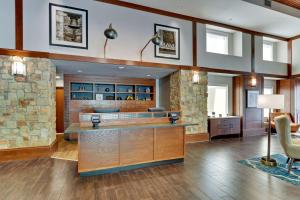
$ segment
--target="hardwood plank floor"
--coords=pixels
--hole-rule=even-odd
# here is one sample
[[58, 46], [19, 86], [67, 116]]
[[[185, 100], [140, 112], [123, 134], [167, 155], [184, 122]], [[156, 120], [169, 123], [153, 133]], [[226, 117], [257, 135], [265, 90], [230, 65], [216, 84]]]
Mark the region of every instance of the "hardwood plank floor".
[[[267, 137], [255, 137], [243, 139], [232, 139], [220, 140], [207, 143], [197, 143], [187, 145], [187, 154], [184, 164], [178, 164], [147, 168], [112, 174], [90, 177], [79, 177], [76, 172], [77, 168], [77, 162], [53, 159], [40, 159], [28, 161], [23, 161], [0, 163], [0, 199], [7, 200], [39, 199], [46, 200], [89, 199], [87, 200], [102, 199], [123, 199], [136, 200], [145, 199], [150, 200], [167, 199], [172, 200], [181, 199], [194, 200], [192, 199], [215, 200], [253, 200], [268, 199], [277, 200], [282, 199], [287, 200], [300, 199], [300, 188], [262, 172], [242, 165], [236, 161], [267, 153], [266, 152], [267, 142]], [[273, 153], [278, 153], [282, 152], [276, 136], [272, 138], [272, 149]]]

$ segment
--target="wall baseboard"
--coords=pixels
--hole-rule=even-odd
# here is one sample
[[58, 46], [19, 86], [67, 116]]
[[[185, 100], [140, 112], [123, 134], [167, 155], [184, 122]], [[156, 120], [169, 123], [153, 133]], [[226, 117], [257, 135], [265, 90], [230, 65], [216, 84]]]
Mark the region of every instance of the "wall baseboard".
[[199, 133], [195, 134], [186, 134], [185, 137], [185, 142], [188, 143], [204, 142], [205, 142], [209, 141], [209, 134], [207, 133]]
[[45, 158], [49, 157], [56, 151], [58, 147], [58, 142], [56, 138], [49, 146], [26, 147], [22, 148], [2, 149], [0, 151], [0, 162], [8, 161], [25, 160], [33, 159], [38, 158]]

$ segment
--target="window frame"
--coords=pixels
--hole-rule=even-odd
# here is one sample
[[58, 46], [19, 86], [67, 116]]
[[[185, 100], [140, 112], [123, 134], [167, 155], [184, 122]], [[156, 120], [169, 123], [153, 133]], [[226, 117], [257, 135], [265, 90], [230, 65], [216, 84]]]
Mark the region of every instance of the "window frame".
[[[216, 30], [210, 29], [207, 28], [206, 31], [206, 36], [205, 34], [206, 40], [206, 52], [211, 53], [219, 54], [224, 55], [230, 55], [229, 53], [230, 33]], [[218, 36], [226, 37], [226, 44], [227, 42], [226, 46], [225, 53], [216, 52], [212, 51], [208, 51], [208, 34], [210, 34]]]
[[[209, 89], [208, 88], [211, 87], [222, 87], [226, 88], [226, 97], [225, 112], [226, 112], [225, 115], [226, 117], [226, 114], [229, 114], [229, 85], [227, 84], [221, 84], [211, 83], [213, 84], [208, 84], [207, 88], [207, 95], [209, 95], [209, 91], [208, 93]], [[209, 115], [208, 106], [208, 100], [207, 102], [207, 111]], [[215, 115], [220, 114], [222, 113], [217, 113], [218, 112], [214, 111], [214, 112], [217, 114]], [[208, 96], [207, 97], [208, 99]]]
[[[273, 62], [275, 61], [275, 57], [274, 53], [275, 49], [275, 43], [267, 40], [263, 40], [262, 54], [263, 54], [262, 56], [264, 61], [268, 61]], [[264, 56], [265, 55], [264, 50], [264, 45], [272, 46], [271, 50], [272, 49], [271, 53], [272, 51], [272, 56], [271, 60], [265, 59]]]

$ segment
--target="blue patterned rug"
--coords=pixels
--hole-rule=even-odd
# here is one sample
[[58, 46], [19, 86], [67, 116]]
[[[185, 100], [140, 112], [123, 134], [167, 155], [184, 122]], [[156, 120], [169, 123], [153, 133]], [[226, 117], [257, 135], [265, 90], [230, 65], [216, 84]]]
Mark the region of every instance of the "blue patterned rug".
[[294, 163], [293, 168], [290, 173], [291, 174], [288, 174], [287, 163], [286, 164], [287, 158], [285, 155], [281, 154], [274, 154], [276, 155], [272, 155], [272, 158], [276, 159], [277, 163], [277, 167], [269, 167], [264, 165], [260, 163], [260, 158], [262, 157], [258, 157], [237, 161], [240, 163], [249, 167], [253, 168], [258, 169], [267, 173], [268, 173], [273, 176], [293, 184], [296, 185], [300, 185], [300, 162], [298, 162]]

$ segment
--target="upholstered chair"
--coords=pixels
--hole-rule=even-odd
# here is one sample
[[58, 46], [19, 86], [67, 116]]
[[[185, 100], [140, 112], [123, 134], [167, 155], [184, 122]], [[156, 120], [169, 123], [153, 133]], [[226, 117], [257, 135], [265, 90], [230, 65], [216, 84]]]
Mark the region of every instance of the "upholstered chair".
[[288, 157], [289, 158], [288, 167], [288, 173], [290, 173], [293, 164], [295, 160], [299, 160], [300, 158], [300, 146], [294, 143], [290, 133], [291, 129], [290, 126], [290, 122], [288, 118], [288, 117], [283, 115], [283, 116], [276, 117], [275, 120], [274, 118], [276, 130], [279, 135], [280, 143], [285, 153]]

